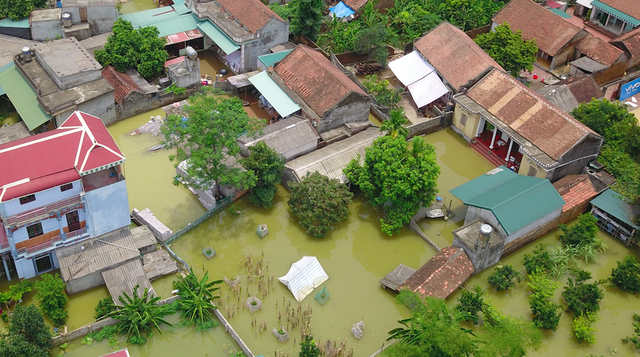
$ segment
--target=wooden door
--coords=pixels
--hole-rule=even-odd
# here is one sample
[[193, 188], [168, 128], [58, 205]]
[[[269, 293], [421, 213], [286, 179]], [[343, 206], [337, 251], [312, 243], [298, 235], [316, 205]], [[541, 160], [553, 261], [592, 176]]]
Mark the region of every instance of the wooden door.
[[87, 22], [87, 8], [85, 7], [79, 7], [79, 11], [81, 20], [81, 22]]
[[81, 225], [79, 219], [78, 213], [77, 211], [74, 211], [67, 213], [66, 216], [69, 232], [75, 231], [80, 229]]

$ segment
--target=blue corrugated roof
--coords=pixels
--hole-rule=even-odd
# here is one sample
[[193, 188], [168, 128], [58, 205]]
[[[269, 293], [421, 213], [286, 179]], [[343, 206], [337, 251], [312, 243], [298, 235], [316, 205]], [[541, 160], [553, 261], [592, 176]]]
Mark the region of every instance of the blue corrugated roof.
[[130, 22], [134, 28], [138, 28], [150, 26], [155, 26], [159, 32], [159, 37], [163, 37], [174, 34], [197, 29], [198, 19], [190, 13], [181, 14], [172, 8], [170, 7], [163, 7], [127, 14], [119, 17]]
[[219, 46], [226, 54], [230, 54], [240, 49], [240, 46], [239, 46], [225, 35], [220, 29], [208, 20], [206, 20], [198, 23], [197, 27], [207, 36]]
[[571, 15], [568, 14], [558, 9], [554, 8], [552, 9], [548, 9], [552, 12], [566, 19], [571, 18]]
[[282, 51], [274, 53], [263, 55], [258, 57], [258, 58], [267, 68], [274, 65], [276, 63], [281, 61], [293, 50], [284, 50], [286, 51]]
[[516, 174], [504, 166], [499, 167], [450, 191], [455, 196], [462, 200], [465, 205], [491, 210], [506, 233], [510, 235], [563, 206], [565, 202], [549, 180]]
[[24, 18], [20, 20], [16, 21], [14, 21], [8, 18], [5, 18], [0, 20], [0, 27], [19, 28], [30, 28], [29, 22], [29, 18]]
[[592, 200], [590, 203], [605, 212], [636, 229], [640, 229], [640, 227], [636, 224], [634, 220], [637, 215], [640, 214], [640, 209], [638, 206], [629, 204], [623, 199], [621, 195], [610, 189], [608, 189]]
[[265, 70], [249, 78], [249, 80], [276, 110], [283, 118], [301, 109], [300, 108], [297, 103], [292, 100], [278, 85], [268, 74]]

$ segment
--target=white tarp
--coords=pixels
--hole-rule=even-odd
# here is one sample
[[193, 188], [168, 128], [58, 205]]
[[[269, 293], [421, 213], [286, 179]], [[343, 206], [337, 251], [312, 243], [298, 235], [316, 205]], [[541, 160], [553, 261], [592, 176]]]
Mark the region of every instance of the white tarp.
[[432, 72], [422, 79], [414, 83], [407, 86], [418, 108], [428, 105], [448, 92], [448, 90], [438, 76], [436, 72]]
[[434, 69], [419, 55], [417, 51], [414, 51], [409, 54], [389, 63], [389, 67], [401, 83], [407, 87], [418, 108], [428, 105], [448, 92], [448, 90], [439, 77]]
[[427, 63], [420, 55], [417, 51], [413, 51], [413, 52], [389, 63], [388, 65], [396, 77], [403, 85], [407, 86], [418, 81], [434, 71], [434, 68]]
[[591, 9], [592, 7], [591, 2], [594, 0], [577, 0], [577, 3], [587, 8]]
[[286, 285], [299, 303], [316, 288], [330, 278], [328, 276], [320, 264], [316, 257], [304, 256], [303, 258], [293, 264], [288, 272], [285, 276], [278, 278], [280, 282]]

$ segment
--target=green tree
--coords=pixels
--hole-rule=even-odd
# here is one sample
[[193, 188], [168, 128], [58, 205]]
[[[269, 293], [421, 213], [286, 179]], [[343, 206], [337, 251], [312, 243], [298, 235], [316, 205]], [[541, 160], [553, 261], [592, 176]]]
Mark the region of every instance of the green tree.
[[327, 52], [341, 53], [356, 50], [356, 39], [361, 29], [360, 22], [356, 21], [346, 22], [334, 18], [333, 20], [327, 23], [327, 30], [318, 36], [317, 45]]
[[284, 20], [289, 21], [292, 15], [293, 11], [293, 7], [291, 2], [289, 3], [283, 4], [275, 3], [269, 4], [268, 7]]
[[199, 280], [192, 268], [187, 276], [181, 277], [173, 283], [174, 289], [178, 289], [178, 294], [181, 298], [177, 300], [177, 307], [183, 319], [184, 324], [190, 326], [196, 326], [197, 331], [202, 331], [217, 326], [217, 320], [214, 320], [211, 310], [217, 308], [212, 304], [213, 300], [219, 299], [219, 295], [215, 295], [219, 289], [218, 285], [222, 283], [222, 280], [209, 281], [208, 271], [204, 273], [203, 277]]
[[383, 66], [386, 67], [388, 59], [389, 53], [387, 48], [387, 44], [389, 39], [389, 33], [387, 28], [377, 24], [373, 27], [365, 28], [358, 33], [355, 42], [356, 53], [363, 55], [367, 55], [369, 58]]
[[393, 7], [389, 9], [387, 13], [389, 25], [394, 31], [397, 38], [398, 45], [403, 48], [405, 44], [410, 43], [442, 22], [443, 18], [439, 16], [437, 11], [427, 11], [426, 7], [427, 5], [425, 1], [417, 0], [395, 0]]
[[591, 273], [585, 271], [579, 270], [575, 272], [575, 278], [569, 277], [567, 285], [562, 295], [564, 298], [568, 306], [568, 310], [574, 312], [577, 317], [589, 313], [597, 313], [599, 310], [599, 304], [603, 297], [603, 292], [599, 287], [600, 282], [586, 283], [586, 280], [591, 279]]
[[0, 0], [0, 18], [9, 17], [12, 21], [17, 21], [29, 16], [30, 12], [35, 8], [33, 0]]
[[478, 322], [478, 313], [482, 311], [484, 305], [484, 301], [482, 297], [483, 293], [482, 289], [478, 286], [476, 286], [473, 292], [465, 289], [461, 289], [461, 296], [458, 300], [458, 304], [455, 308], [459, 311], [468, 315], [461, 320], [467, 321], [471, 321], [475, 324], [479, 323]]
[[395, 109], [390, 112], [389, 118], [381, 123], [380, 130], [387, 133], [385, 134], [394, 138], [400, 137], [401, 138], [405, 138], [409, 135], [409, 131], [404, 125], [409, 122], [405, 117], [403, 109]]
[[513, 269], [512, 265], [507, 265], [505, 266], [498, 266], [494, 271], [487, 279], [488, 283], [493, 286], [499, 291], [505, 291], [512, 287], [514, 287], [516, 282], [522, 282], [522, 274]]
[[634, 256], [626, 256], [621, 262], [617, 262], [617, 267], [612, 270], [611, 276], [611, 280], [612, 285], [618, 287], [620, 290], [630, 292], [635, 294], [640, 293], [640, 262], [638, 262]]
[[572, 324], [572, 328], [574, 336], [578, 342], [586, 342], [590, 344], [594, 344], [596, 342], [593, 333], [597, 331], [594, 326], [599, 318], [595, 312], [590, 312], [585, 314], [575, 317]]
[[536, 272], [548, 273], [552, 270], [553, 262], [545, 244], [537, 244], [536, 248], [533, 252], [533, 255], [525, 254], [524, 256], [523, 265], [525, 266], [527, 274], [532, 274]]
[[36, 282], [35, 287], [37, 291], [36, 298], [39, 301], [42, 312], [52, 321], [55, 326], [61, 326], [65, 324], [68, 314], [64, 309], [69, 299], [68, 298], [65, 292], [66, 286], [64, 282], [57, 273], [55, 275], [45, 274], [41, 276], [41, 280]]
[[277, 184], [281, 184], [282, 173], [286, 159], [277, 153], [262, 141], [249, 148], [250, 152], [250, 157], [241, 160], [241, 164], [246, 170], [254, 172], [256, 179], [255, 185], [251, 190], [249, 197], [250, 202], [257, 206], [268, 208], [272, 207], [274, 195], [277, 193]]
[[437, 180], [440, 170], [436, 160], [435, 148], [421, 137], [414, 138], [410, 144], [402, 137], [383, 136], [375, 140], [372, 146], [365, 149], [365, 158], [362, 167], [359, 163], [360, 158], [352, 160], [344, 170], [350, 182], [359, 187], [368, 199], [376, 206], [382, 206], [386, 215], [380, 220], [382, 232], [391, 235], [399, 232], [403, 225], [409, 222], [422, 206], [428, 206], [433, 200], [437, 192]]
[[556, 289], [559, 287], [559, 283], [552, 281], [544, 272], [538, 271], [528, 274], [528, 285], [533, 292], [529, 297], [531, 311], [534, 316], [533, 319], [534, 323], [538, 328], [551, 330], [555, 331], [559, 323], [561, 315], [561, 306], [549, 300], [553, 297]]
[[26, 280], [20, 282], [9, 287], [9, 291], [0, 293], [0, 303], [4, 304], [6, 308], [7, 312], [10, 312], [12, 306], [17, 306], [21, 302], [24, 295], [32, 291], [34, 286], [33, 282]]
[[301, 182], [289, 182], [290, 192], [288, 204], [290, 213], [308, 233], [316, 237], [324, 237], [329, 231], [333, 225], [345, 220], [349, 214], [348, 207], [352, 201], [353, 194], [349, 192], [345, 185], [341, 183], [336, 179], [331, 179], [317, 172], [305, 175]]
[[117, 327], [118, 333], [127, 333], [127, 342], [133, 344], [144, 345], [148, 339], [144, 335], [155, 331], [161, 334], [160, 324], [172, 325], [164, 319], [165, 314], [165, 309], [157, 305], [160, 297], [152, 297], [146, 288], [142, 294], [138, 294], [139, 285], [136, 285], [131, 296], [125, 293], [117, 298], [123, 306], [116, 306], [116, 309], [109, 314], [109, 317], [118, 320]]
[[43, 317], [39, 310], [32, 304], [27, 306], [17, 306], [9, 321], [7, 332], [2, 335], [0, 339], [0, 356], [7, 357], [48, 357], [52, 346], [52, 333], [46, 325]]
[[494, 14], [504, 6], [505, 1], [481, 0], [427, 0], [425, 9], [431, 12], [439, 14], [442, 18], [448, 21], [455, 26], [460, 28], [465, 32], [487, 25], [491, 24], [491, 20]]
[[625, 343], [631, 342], [635, 347], [635, 348], [640, 350], [640, 315], [633, 313], [633, 320], [632, 324], [634, 329], [634, 335], [627, 337], [621, 339]]
[[580, 214], [577, 223], [571, 226], [561, 225], [559, 227], [561, 231], [560, 241], [567, 246], [572, 247], [577, 247], [581, 245], [591, 245], [598, 239], [597, 236], [598, 229], [597, 224], [597, 219], [590, 213]]
[[313, 339], [313, 335], [305, 335], [304, 340], [300, 342], [301, 350], [298, 357], [318, 357], [322, 356], [322, 352], [318, 347]]
[[288, 5], [293, 7], [290, 20], [290, 33], [295, 36], [299, 36], [303, 35], [312, 41], [316, 40], [322, 24], [324, 11], [327, 3], [323, 0], [294, 0]]
[[104, 317], [108, 316], [112, 311], [116, 309], [116, 305], [114, 304], [112, 299], [111, 296], [107, 296], [99, 301], [95, 308], [95, 313], [94, 318], [97, 320], [101, 319]]
[[536, 59], [536, 54], [538, 50], [534, 39], [527, 41], [523, 40], [521, 34], [520, 30], [513, 32], [507, 23], [505, 23], [496, 27], [494, 31], [484, 34], [478, 35], [475, 42], [484, 50], [499, 64], [514, 77], [518, 77], [521, 70], [526, 70], [533, 71], [533, 64]]
[[[224, 98], [215, 95], [208, 90], [203, 93], [197, 93], [190, 97], [190, 105], [184, 109], [187, 120], [177, 115], [171, 115], [166, 118], [161, 130], [165, 139], [163, 143], [166, 148], [175, 148], [177, 154], [170, 156], [170, 160], [175, 162], [176, 166], [184, 160], [190, 160], [186, 171], [191, 179], [187, 185], [199, 188], [209, 187], [214, 182], [219, 185], [227, 184], [243, 189], [249, 189], [255, 185], [256, 179], [254, 171], [245, 171], [234, 161], [240, 156], [240, 148], [236, 139], [247, 131], [250, 135], [259, 130], [255, 120], [250, 119], [244, 110], [240, 99], [236, 97]], [[177, 174], [174, 178], [174, 184], [178, 185], [184, 178]]]
[[383, 80], [379, 79], [377, 75], [368, 75], [362, 83], [367, 90], [367, 92], [374, 96], [376, 100], [379, 104], [384, 106], [391, 107], [395, 106], [401, 99], [402, 89], [398, 89], [390, 88], [389, 80]]
[[164, 48], [165, 42], [163, 38], [158, 38], [159, 33], [156, 27], [152, 26], [134, 29], [131, 23], [120, 18], [114, 23], [113, 32], [108, 38], [103, 50], [96, 50], [95, 53], [96, 60], [103, 66], [112, 65], [120, 72], [124, 72], [130, 67], [135, 68], [145, 78], [151, 77], [163, 70], [168, 55]]

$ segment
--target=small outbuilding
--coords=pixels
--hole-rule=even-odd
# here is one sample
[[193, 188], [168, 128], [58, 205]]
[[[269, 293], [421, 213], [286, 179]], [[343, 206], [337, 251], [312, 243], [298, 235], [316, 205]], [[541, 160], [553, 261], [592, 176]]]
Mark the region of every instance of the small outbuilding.
[[591, 201], [592, 207], [591, 213], [598, 219], [597, 224], [601, 230], [607, 232], [614, 237], [626, 242], [637, 233], [640, 228], [635, 219], [640, 215], [640, 207], [629, 203], [622, 196], [611, 189], [608, 189]]
[[281, 120], [262, 129], [262, 134], [255, 137], [251, 137], [244, 135], [237, 140], [244, 156], [250, 156], [250, 147], [255, 145], [261, 141], [281, 155], [288, 161], [317, 149], [319, 136], [312, 127], [309, 121], [299, 116], [293, 116]]
[[278, 278], [278, 280], [287, 286], [299, 303], [316, 288], [329, 279], [329, 277], [320, 264], [316, 257], [305, 256], [293, 264], [292, 265], [289, 271], [285, 276]]

